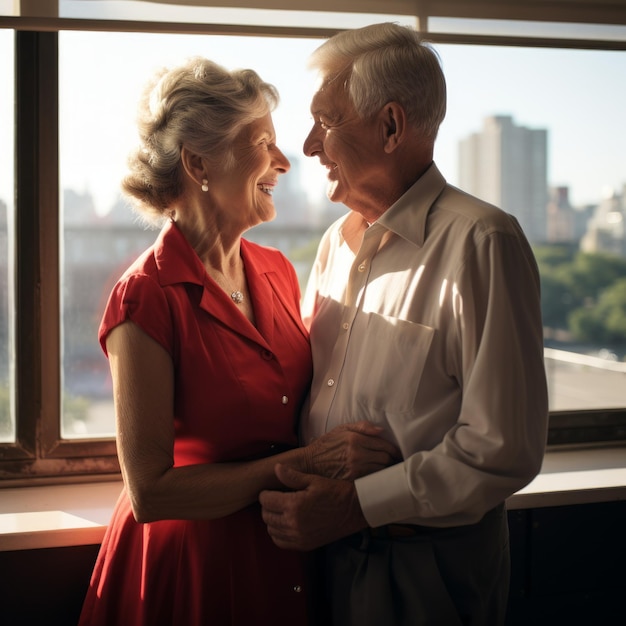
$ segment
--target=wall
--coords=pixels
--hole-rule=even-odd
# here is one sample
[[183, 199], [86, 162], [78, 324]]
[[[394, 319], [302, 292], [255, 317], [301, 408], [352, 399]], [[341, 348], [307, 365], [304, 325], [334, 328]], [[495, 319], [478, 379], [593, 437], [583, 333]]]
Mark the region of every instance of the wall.
[[[509, 511], [512, 567], [511, 591], [507, 626], [623, 626], [626, 622], [626, 501], [610, 502]], [[98, 549], [97, 545], [62, 548], [0, 552], [0, 623], [4, 626], [75, 626], [80, 609]]]

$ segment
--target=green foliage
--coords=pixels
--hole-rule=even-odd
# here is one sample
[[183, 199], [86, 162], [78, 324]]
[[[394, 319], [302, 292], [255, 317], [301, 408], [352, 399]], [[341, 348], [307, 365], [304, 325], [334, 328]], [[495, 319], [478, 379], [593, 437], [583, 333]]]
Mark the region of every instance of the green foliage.
[[608, 344], [626, 344], [626, 278], [622, 278], [603, 291], [595, 305], [573, 311], [570, 317], [570, 327], [575, 336], [581, 340], [597, 342]]
[[289, 254], [290, 259], [294, 262], [303, 262], [313, 266], [319, 243], [319, 238], [316, 237], [311, 239], [308, 243], [297, 248], [292, 249]]
[[567, 324], [567, 319], [572, 307], [572, 296], [570, 286], [564, 281], [559, 278], [554, 271], [545, 271], [541, 277], [542, 286], [541, 299], [541, 303], [544, 326], [552, 328], [564, 328]]
[[589, 299], [593, 301], [597, 300], [603, 290], [610, 286], [619, 279], [626, 276], [626, 259], [608, 254], [597, 254], [579, 253], [575, 258], [571, 268], [571, 285], [576, 300], [584, 301]]
[[90, 402], [87, 398], [80, 396], [73, 396], [66, 393], [63, 402], [63, 423], [69, 425], [77, 421], [86, 422]]
[[570, 246], [552, 245], [554, 246], [539, 246], [534, 249], [534, 254], [542, 274], [544, 270], [561, 266], [572, 262], [575, 256], [577, 251]]
[[544, 246], [534, 251], [540, 269], [542, 288], [542, 308], [544, 323], [547, 327], [568, 330], [575, 340], [593, 343], [612, 344], [626, 344], [626, 259], [615, 255], [582, 253], [560, 246]]

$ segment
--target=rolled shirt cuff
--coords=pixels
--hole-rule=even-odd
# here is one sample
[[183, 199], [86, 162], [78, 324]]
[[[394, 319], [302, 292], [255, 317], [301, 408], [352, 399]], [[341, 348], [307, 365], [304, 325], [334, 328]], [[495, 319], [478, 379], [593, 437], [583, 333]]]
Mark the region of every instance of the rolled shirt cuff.
[[405, 463], [397, 464], [356, 480], [355, 486], [363, 514], [370, 527], [378, 527], [386, 524], [398, 522], [415, 517], [415, 504], [412, 494], [409, 489], [405, 471]]

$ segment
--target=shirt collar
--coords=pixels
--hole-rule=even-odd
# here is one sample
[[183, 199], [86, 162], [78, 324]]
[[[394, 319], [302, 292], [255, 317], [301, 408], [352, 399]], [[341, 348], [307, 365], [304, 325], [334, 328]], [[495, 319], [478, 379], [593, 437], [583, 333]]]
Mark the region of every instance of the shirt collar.
[[434, 161], [426, 172], [379, 218], [378, 223], [399, 236], [419, 247], [423, 246], [426, 236], [426, 223], [431, 208], [446, 186], [446, 181], [436, 166]]
[[[446, 186], [446, 181], [433, 161], [427, 170], [375, 223], [380, 225], [418, 247], [422, 247], [426, 237], [426, 222], [431, 208]], [[359, 213], [351, 211], [344, 220], [340, 228], [340, 235], [345, 242], [349, 242], [356, 236], [359, 231], [363, 232], [368, 225]]]

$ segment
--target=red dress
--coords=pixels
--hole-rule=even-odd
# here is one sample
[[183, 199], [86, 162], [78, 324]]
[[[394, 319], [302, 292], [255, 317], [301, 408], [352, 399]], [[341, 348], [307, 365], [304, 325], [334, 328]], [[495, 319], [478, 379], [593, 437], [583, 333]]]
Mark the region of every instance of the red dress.
[[[112, 291], [100, 328], [99, 337], [104, 348], [107, 332], [125, 320], [132, 320], [169, 352], [175, 365], [175, 466], [254, 459], [297, 445], [296, 422], [310, 383], [312, 365], [307, 333], [300, 319], [298, 282], [293, 268], [280, 252], [242, 240], [242, 253], [257, 326], [253, 326], [206, 273], [201, 262], [174, 223], [167, 224], [153, 245], [129, 268]], [[221, 519], [201, 521], [171, 520], [140, 524], [134, 520], [125, 489], [120, 496], [103, 541], [81, 616], [80, 626], [145, 626], [300, 625], [306, 623], [306, 590], [304, 554], [278, 549], [270, 539], [256, 504]]]

